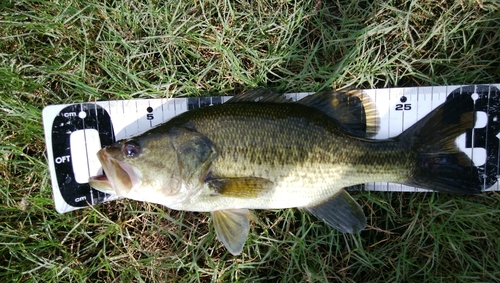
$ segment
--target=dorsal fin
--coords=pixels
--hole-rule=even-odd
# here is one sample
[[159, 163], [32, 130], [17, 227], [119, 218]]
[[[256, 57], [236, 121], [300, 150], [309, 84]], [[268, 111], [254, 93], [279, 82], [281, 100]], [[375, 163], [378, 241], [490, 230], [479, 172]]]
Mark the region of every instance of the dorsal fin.
[[276, 93], [269, 89], [255, 89], [257, 90], [252, 90], [241, 93], [234, 96], [225, 103], [246, 102], [270, 102], [283, 103], [292, 102], [292, 100], [286, 97], [279, 93]]
[[360, 137], [372, 137], [379, 131], [379, 119], [375, 104], [368, 95], [359, 90], [338, 91], [330, 90], [326, 90], [315, 93], [300, 100], [299, 103], [315, 108], [334, 118], [350, 133]]

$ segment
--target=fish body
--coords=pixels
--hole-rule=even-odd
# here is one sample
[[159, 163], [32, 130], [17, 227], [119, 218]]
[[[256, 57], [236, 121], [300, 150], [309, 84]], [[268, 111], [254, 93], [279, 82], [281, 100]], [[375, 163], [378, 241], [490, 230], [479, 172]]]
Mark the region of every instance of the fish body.
[[[190, 111], [175, 123], [167, 124], [144, 135], [141, 143], [143, 147], [150, 148], [159, 141], [163, 144], [172, 138], [167, 133], [179, 134], [177, 128], [186, 128], [206, 138], [208, 147], [215, 153], [206, 174], [194, 180], [183, 200], [174, 204], [164, 203], [173, 209], [197, 211], [208, 211], [243, 208], [260, 209], [273, 209], [310, 206], [323, 202], [345, 187], [367, 182], [384, 181], [400, 182], [407, 179], [408, 170], [406, 164], [412, 155], [400, 142], [391, 140], [379, 141], [362, 139], [345, 134], [333, 119], [321, 112], [304, 105], [266, 102], [261, 103], [244, 102], [226, 104]], [[231, 188], [232, 194], [217, 193], [209, 181], [220, 178], [228, 179], [242, 188]], [[245, 183], [245, 178], [253, 178], [257, 188]], [[165, 165], [161, 165], [153, 172], [161, 172]], [[164, 147], [160, 146], [157, 153], [159, 157]]]
[[[469, 158], [455, 147], [454, 139], [474, 123], [474, 113], [462, 111], [464, 101], [452, 101], [437, 109], [399, 136], [384, 140], [369, 139], [377, 127], [377, 115], [373, 104], [360, 92], [320, 92], [295, 103], [287, 101], [279, 95], [259, 90], [237, 96], [224, 104], [188, 111], [153, 129], [135, 137], [120, 141], [101, 150], [98, 154], [106, 176], [91, 177], [89, 183], [97, 189], [132, 199], [156, 203], [178, 210], [211, 212], [218, 237], [233, 254], [240, 254], [247, 237], [251, 215], [248, 209], [275, 209], [297, 207], [306, 209], [333, 227], [343, 232], [354, 233], [366, 227], [366, 219], [360, 206], [349, 195], [344, 188], [369, 182], [396, 182], [449, 192], [466, 193], [478, 193], [481, 189], [477, 169]], [[451, 124], [442, 124], [458, 114]]]

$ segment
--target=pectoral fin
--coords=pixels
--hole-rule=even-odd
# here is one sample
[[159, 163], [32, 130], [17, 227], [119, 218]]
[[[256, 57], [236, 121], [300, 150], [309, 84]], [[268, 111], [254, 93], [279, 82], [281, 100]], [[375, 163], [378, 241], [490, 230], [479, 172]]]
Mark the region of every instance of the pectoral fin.
[[258, 196], [263, 192], [267, 191], [271, 189], [274, 183], [268, 179], [255, 177], [244, 177], [240, 178], [211, 178], [206, 181], [212, 190], [215, 195], [222, 195], [231, 197], [246, 198], [254, 198]]
[[254, 217], [248, 209], [234, 209], [232, 210], [226, 210], [214, 211], [212, 212], [214, 228], [218, 239], [221, 241], [231, 254], [236, 255], [240, 254], [247, 239], [250, 227], [248, 221]]
[[318, 218], [322, 220], [332, 227], [344, 233], [356, 233], [364, 229], [367, 221], [363, 211], [359, 204], [343, 189], [339, 193], [329, 200], [319, 205], [312, 207], [306, 207], [305, 209]]

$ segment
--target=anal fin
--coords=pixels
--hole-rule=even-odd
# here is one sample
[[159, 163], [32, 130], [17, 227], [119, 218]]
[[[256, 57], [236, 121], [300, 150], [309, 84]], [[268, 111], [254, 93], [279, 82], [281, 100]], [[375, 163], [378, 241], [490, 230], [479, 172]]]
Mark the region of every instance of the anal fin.
[[332, 227], [344, 233], [356, 233], [364, 229], [366, 226], [367, 221], [364, 213], [360, 205], [343, 189], [338, 193], [334, 197], [323, 203], [313, 207], [306, 207], [305, 209], [318, 218], [322, 220]]
[[232, 209], [230, 210], [221, 210], [212, 212], [214, 228], [218, 239], [221, 241], [231, 254], [235, 255], [239, 255], [242, 251], [250, 229], [249, 221], [255, 218], [248, 209]]

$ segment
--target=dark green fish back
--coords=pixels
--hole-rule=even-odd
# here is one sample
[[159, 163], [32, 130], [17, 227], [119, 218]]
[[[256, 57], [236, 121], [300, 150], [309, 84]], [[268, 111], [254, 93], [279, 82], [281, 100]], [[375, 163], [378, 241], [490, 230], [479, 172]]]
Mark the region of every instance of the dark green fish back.
[[314, 108], [296, 103], [248, 102], [241, 102], [200, 109], [186, 113], [184, 123], [191, 125], [198, 131], [207, 136], [216, 145], [220, 157], [216, 162], [224, 162], [234, 164], [225, 171], [220, 171], [216, 173], [231, 177], [249, 174], [259, 177], [269, 175], [262, 171], [271, 168], [309, 164], [313, 166], [336, 164], [355, 165], [360, 174], [365, 174], [387, 169], [392, 172], [399, 167], [404, 168], [403, 148], [399, 148], [399, 143], [390, 140], [382, 141], [369, 140], [349, 135], [343, 127], [333, 118]]
[[[262, 99], [258, 102], [252, 102], [257, 96], [249, 94], [228, 103], [189, 111], [150, 132], [159, 134], [167, 132], [172, 127], [184, 127], [200, 133], [208, 138], [216, 148], [217, 155], [212, 164], [211, 173], [220, 178], [249, 177], [265, 178], [277, 183], [294, 174], [300, 174], [301, 183], [334, 180], [336, 186], [346, 187], [369, 182], [397, 182], [446, 192], [467, 193], [479, 193], [481, 189], [477, 169], [469, 158], [456, 147], [455, 139], [473, 125], [474, 114], [464, 112], [463, 104], [471, 102], [453, 99], [437, 108], [399, 136], [391, 139], [383, 140], [375, 140], [363, 138], [355, 119], [349, 118], [347, 125], [341, 124], [334, 114], [321, 111], [316, 108], [323, 108], [325, 103], [315, 101], [314, 96], [303, 103], [291, 103], [274, 94], [272, 99]], [[449, 124], [450, 117], [464, 117]], [[353, 131], [349, 124], [357, 126]], [[315, 105], [324, 105], [319, 107], [311, 107]], [[323, 94], [317, 97], [328, 97]]]

